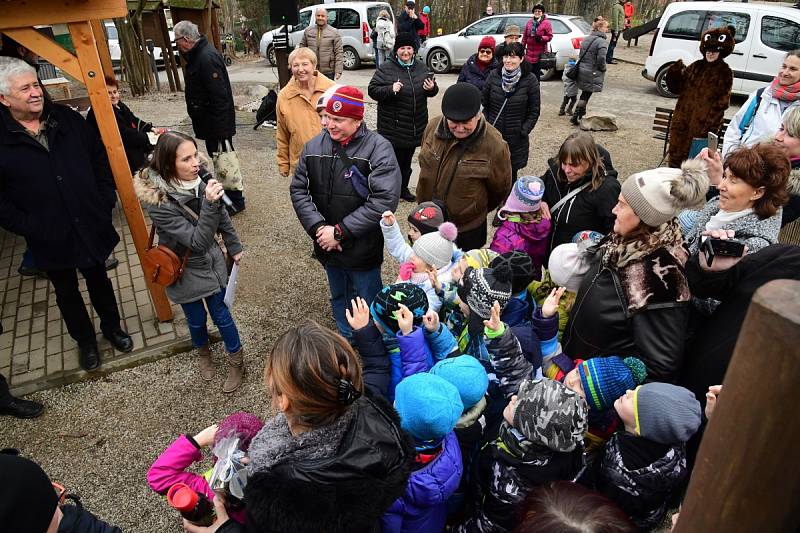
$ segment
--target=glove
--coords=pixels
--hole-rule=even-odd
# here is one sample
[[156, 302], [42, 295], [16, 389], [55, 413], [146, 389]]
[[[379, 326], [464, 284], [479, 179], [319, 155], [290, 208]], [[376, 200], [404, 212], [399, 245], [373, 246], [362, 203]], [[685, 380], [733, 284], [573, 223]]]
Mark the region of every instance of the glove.
[[409, 261], [405, 263], [401, 264], [399, 271], [399, 279], [403, 281], [409, 281], [414, 272], [415, 268], [414, 263]]
[[536, 42], [541, 43], [543, 42], [543, 38], [541, 36], [537, 35], [534, 38]]

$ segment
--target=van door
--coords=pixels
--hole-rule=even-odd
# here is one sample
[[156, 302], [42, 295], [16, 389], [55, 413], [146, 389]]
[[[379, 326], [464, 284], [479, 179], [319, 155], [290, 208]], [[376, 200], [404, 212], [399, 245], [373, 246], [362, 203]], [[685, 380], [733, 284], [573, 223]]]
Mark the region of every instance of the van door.
[[761, 10], [758, 14], [759, 22], [758, 31], [749, 55], [745, 84], [745, 91], [749, 93], [769, 83], [775, 78], [787, 52], [796, 49], [800, 40], [800, 17], [796, 20], [791, 20], [785, 15]]
[[720, 27], [732, 26], [736, 29], [735, 36], [736, 46], [731, 54], [725, 60], [734, 73], [733, 91], [741, 91], [743, 80], [747, 73], [748, 59], [751, 46], [755, 38], [755, 16], [745, 12], [723, 11], [709, 11], [701, 32]]
[[295, 47], [302, 41], [303, 33], [312, 21], [312, 9], [309, 8], [299, 11], [298, 24], [291, 28], [290, 39], [290, 46]]

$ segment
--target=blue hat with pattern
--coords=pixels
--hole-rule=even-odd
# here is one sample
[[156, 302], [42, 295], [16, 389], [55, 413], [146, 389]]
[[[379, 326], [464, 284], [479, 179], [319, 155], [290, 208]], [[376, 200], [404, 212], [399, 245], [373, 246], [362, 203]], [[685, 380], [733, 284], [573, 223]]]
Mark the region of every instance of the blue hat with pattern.
[[647, 374], [646, 367], [640, 359], [633, 357], [622, 358], [615, 356], [608, 357], [598, 357], [586, 360], [577, 366], [588, 405], [594, 410], [599, 411], [610, 409], [618, 398], [624, 395], [627, 390], [632, 390], [644, 381]]
[[424, 315], [428, 311], [429, 305], [427, 296], [422, 288], [411, 283], [398, 283], [392, 285], [384, 286], [382, 290], [378, 293], [370, 306], [370, 310], [374, 321], [379, 324], [385, 331], [395, 334], [399, 331], [397, 316], [401, 304], [406, 306], [414, 315], [414, 326], [420, 326]]

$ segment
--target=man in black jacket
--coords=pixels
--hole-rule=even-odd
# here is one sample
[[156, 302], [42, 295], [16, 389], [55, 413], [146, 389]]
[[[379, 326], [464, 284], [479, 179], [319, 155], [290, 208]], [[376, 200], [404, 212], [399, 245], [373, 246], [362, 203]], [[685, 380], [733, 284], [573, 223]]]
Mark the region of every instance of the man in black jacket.
[[397, 18], [397, 34], [406, 33], [413, 35], [415, 52], [419, 49], [420, 43], [418, 31], [424, 29], [424, 24], [419, 18], [415, 11], [416, 6], [414, 1], [409, 0], [405, 4], [402, 11]]
[[[224, 59], [200, 32], [196, 24], [183, 20], [174, 25], [175, 43], [187, 63], [185, 78], [185, 95], [187, 110], [191, 120], [195, 136], [205, 141], [208, 155], [233, 150], [232, 137], [236, 134], [235, 111], [231, 87]], [[226, 188], [226, 193], [230, 198], [237, 210], [244, 210], [245, 202], [242, 191]]]
[[34, 69], [24, 61], [4, 58], [0, 65], [0, 197], [0, 226], [25, 238], [37, 266], [47, 273], [56, 293], [56, 300], [69, 332], [78, 344], [81, 367], [88, 371], [97, 369], [101, 363], [94, 328], [80, 293], [76, 269], [82, 271], [93, 307], [99, 316], [102, 334], [120, 351], [127, 352], [133, 349], [131, 337], [121, 329], [115, 294], [103, 264], [120, 240], [112, 223], [112, 210], [116, 202], [115, 186], [105, 151], [96, 134], [80, 115], [66, 107], [54, 104], [45, 104]]
[[363, 93], [355, 87], [346, 86], [338, 89], [325, 104], [328, 116], [327, 129], [306, 143], [290, 186], [290, 193], [294, 209], [305, 230], [314, 241], [315, 256], [325, 268], [329, 283], [332, 308], [339, 332], [350, 340], [353, 334], [344, 314], [352, 298], [359, 296], [371, 303], [382, 286], [380, 268], [383, 261], [383, 238], [379, 223], [383, 211], [395, 211], [398, 205], [401, 177], [391, 144], [377, 133], [369, 131], [363, 123], [364, 103]]

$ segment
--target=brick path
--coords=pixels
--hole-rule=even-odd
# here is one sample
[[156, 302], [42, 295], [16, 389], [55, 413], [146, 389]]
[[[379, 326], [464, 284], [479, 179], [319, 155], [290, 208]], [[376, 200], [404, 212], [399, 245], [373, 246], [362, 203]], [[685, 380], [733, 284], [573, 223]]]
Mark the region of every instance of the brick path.
[[[47, 279], [21, 276], [17, 273], [25, 247], [25, 239], [0, 229], [0, 287], [3, 291], [0, 300], [3, 333], [0, 337], [0, 372], [8, 378], [13, 392], [23, 394], [83, 379], [89, 375], [79, 368], [77, 345], [67, 332], [55, 300], [55, 293]], [[80, 279], [82, 293], [98, 334], [98, 345], [103, 356], [103, 372], [131, 366], [189, 348], [188, 331], [180, 306], [173, 305], [174, 321], [169, 323], [157, 323], [130, 232], [121, 209], [114, 210], [114, 224], [122, 239], [113, 253], [120, 263], [119, 267], [109, 273], [125, 328], [134, 340], [134, 351], [126, 354], [116, 351], [99, 333], [99, 319], [90, 305], [84, 282]]]

